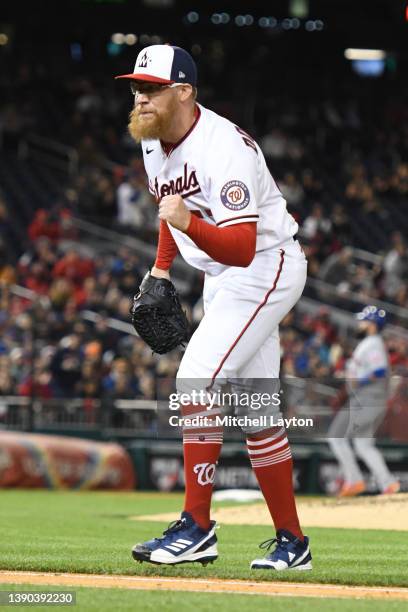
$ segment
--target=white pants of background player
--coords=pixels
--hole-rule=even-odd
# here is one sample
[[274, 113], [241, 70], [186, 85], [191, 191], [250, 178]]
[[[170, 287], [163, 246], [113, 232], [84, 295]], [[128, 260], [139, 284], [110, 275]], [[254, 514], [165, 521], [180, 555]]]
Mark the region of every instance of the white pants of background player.
[[280, 360], [279, 323], [298, 301], [304, 288], [307, 272], [307, 261], [298, 242], [291, 239], [279, 249], [258, 252], [248, 268], [231, 267], [215, 277], [206, 275], [203, 294], [204, 306], [204, 316], [188, 345], [180, 365], [177, 377], [178, 390], [187, 390], [189, 383], [199, 381], [202, 388], [216, 388], [218, 380], [222, 384], [233, 379], [258, 378], [273, 379], [279, 378]]
[[328, 441], [332, 451], [338, 461], [347, 484], [354, 484], [363, 480], [363, 475], [357, 462], [356, 456], [364, 462], [375, 479], [380, 490], [384, 490], [396, 480], [389, 470], [380, 451], [376, 448], [374, 434], [384, 419], [386, 412], [386, 405], [387, 395], [383, 388], [381, 383], [374, 384], [351, 393], [349, 408], [338, 413], [333, 420], [328, 433], [330, 437]]

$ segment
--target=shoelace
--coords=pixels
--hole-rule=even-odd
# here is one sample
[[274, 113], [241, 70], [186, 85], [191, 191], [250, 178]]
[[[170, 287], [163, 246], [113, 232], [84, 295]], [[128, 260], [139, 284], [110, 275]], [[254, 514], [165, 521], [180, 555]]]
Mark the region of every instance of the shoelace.
[[285, 551], [287, 547], [287, 546], [290, 542], [285, 540], [284, 542], [281, 538], [272, 538], [261, 543], [259, 546], [260, 549], [265, 549], [268, 551], [270, 550], [272, 546], [276, 543], [279, 547], [284, 549]]
[[173, 532], [177, 531], [181, 529], [185, 526], [185, 519], [179, 519], [174, 521], [173, 521], [168, 525], [167, 529], [163, 532], [163, 536], [159, 538], [155, 538], [155, 540], [160, 540], [164, 539], [167, 535]]

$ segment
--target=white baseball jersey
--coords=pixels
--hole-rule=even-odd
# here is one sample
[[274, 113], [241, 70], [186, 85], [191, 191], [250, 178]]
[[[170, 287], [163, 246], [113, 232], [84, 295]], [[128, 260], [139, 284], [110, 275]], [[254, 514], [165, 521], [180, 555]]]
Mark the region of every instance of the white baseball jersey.
[[[167, 195], [180, 194], [190, 211], [199, 211], [203, 219], [211, 224], [223, 227], [245, 222], [257, 222], [257, 239], [256, 250], [261, 251], [278, 248], [296, 234], [298, 225], [287, 210], [285, 201], [268, 169], [262, 152], [254, 140], [232, 122], [198, 104], [198, 116], [190, 131], [166, 154], [158, 140], [144, 140], [142, 144], [145, 168], [148, 176], [150, 193], [158, 200]], [[227, 266], [214, 261], [184, 233], [169, 225], [170, 230], [184, 259], [191, 265], [211, 275], [217, 275], [225, 270]]]
[[381, 335], [378, 334], [365, 337], [356, 347], [353, 353], [349, 364], [348, 375], [356, 379], [361, 379], [369, 376], [379, 369], [389, 370], [389, 363], [387, 349]]

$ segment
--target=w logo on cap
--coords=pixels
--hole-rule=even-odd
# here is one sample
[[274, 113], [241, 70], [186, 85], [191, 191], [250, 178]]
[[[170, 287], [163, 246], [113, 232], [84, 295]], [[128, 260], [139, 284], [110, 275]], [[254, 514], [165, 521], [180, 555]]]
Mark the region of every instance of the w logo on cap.
[[147, 66], [148, 61], [148, 57], [147, 52], [145, 52], [140, 59], [138, 66], [139, 67], [146, 68]]

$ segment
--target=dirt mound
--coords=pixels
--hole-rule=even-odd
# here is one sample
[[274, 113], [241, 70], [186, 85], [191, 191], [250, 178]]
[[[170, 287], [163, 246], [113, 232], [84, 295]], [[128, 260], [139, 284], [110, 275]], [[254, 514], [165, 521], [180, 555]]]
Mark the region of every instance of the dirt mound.
[[[321, 527], [344, 528], [397, 530], [408, 531], [408, 494], [368, 496], [339, 500], [330, 498], [300, 498], [297, 505], [302, 525], [306, 527]], [[269, 525], [271, 521], [266, 505], [262, 503], [252, 503], [225, 507], [215, 508], [211, 516], [221, 524], [236, 524]], [[154, 521], [171, 521], [177, 519], [179, 515], [174, 513], [161, 513], [163, 514], [148, 515], [132, 517], [133, 520]]]

